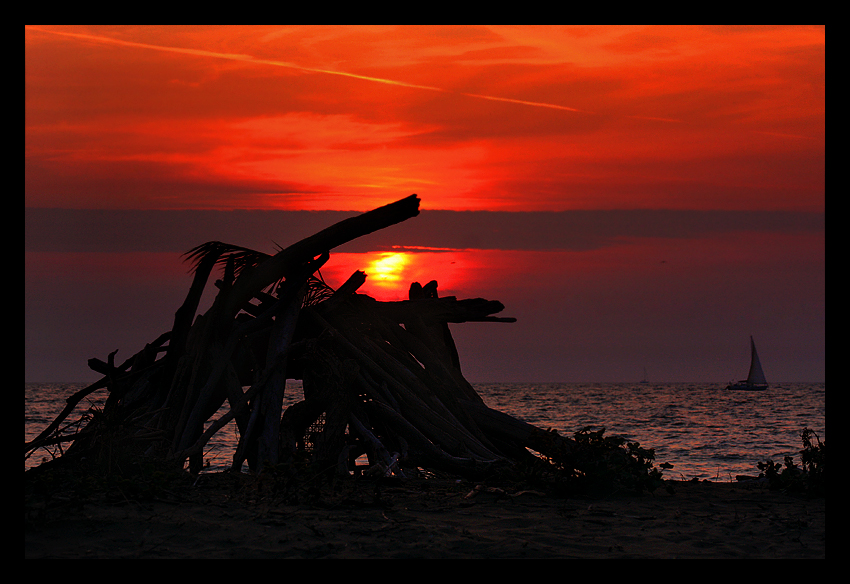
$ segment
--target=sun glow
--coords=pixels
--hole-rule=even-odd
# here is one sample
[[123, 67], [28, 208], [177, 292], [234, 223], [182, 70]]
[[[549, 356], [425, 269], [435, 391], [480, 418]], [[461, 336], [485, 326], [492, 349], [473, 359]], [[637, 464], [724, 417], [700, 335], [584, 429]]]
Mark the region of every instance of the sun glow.
[[[481, 270], [476, 259], [481, 253], [461, 250], [424, 251], [418, 248], [417, 251], [390, 250], [377, 252], [355, 253], [335, 253], [321, 271], [322, 278], [333, 288], [337, 288], [357, 270], [366, 272], [366, 282], [358, 289], [358, 293], [365, 294], [382, 301], [407, 300], [410, 286], [414, 281], [424, 285], [433, 280], [438, 281], [438, 292], [441, 297], [453, 295], [464, 297], [483, 285], [479, 280]], [[486, 268], [483, 273], [491, 273]]]
[[388, 252], [382, 253], [375, 259], [370, 264], [366, 271], [367, 276], [371, 276], [375, 285], [384, 288], [396, 288], [402, 280], [405, 269], [409, 263], [409, 254]]

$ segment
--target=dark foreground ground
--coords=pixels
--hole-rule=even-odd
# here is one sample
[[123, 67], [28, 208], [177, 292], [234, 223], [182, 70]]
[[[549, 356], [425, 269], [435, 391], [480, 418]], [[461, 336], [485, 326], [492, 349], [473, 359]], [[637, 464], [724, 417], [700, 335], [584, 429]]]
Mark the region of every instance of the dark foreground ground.
[[321, 491], [304, 488], [296, 495], [282, 495], [277, 487], [246, 479], [243, 475], [202, 475], [195, 484], [142, 497], [121, 495], [128, 489], [113, 489], [110, 495], [80, 498], [57, 489], [48, 495], [28, 493], [25, 515], [25, 558], [636, 558], [825, 558], [825, 499], [793, 496], [754, 483], [671, 482], [651, 494], [582, 498], [559, 498], [534, 490], [478, 485], [446, 479], [412, 479], [396, 482], [353, 480]]

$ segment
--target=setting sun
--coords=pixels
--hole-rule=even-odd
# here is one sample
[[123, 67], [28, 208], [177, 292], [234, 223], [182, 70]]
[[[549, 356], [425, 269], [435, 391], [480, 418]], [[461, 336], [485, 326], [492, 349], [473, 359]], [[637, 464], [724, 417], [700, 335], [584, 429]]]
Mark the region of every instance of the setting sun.
[[423, 285], [433, 280], [438, 281], [438, 292], [441, 297], [449, 295], [463, 296], [472, 294], [476, 288], [485, 285], [480, 278], [491, 270], [490, 262], [494, 261], [490, 254], [477, 251], [454, 250], [450, 251], [381, 251], [362, 253], [332, 253], [330, 261], [321, 269], [323, 279], [335, 289], [359, 269], [367, 274], [366, 282], [358, 289], [359, 293], [366, 294], [380, 300], [400, 300], [407, 299], [411, 283], [418, 282]]
[[404, 271], [409, 262], [407, 253], [381, 253], [379, 257], [372, 261], [366, 271], [367, 275], [372, 277], [375, 284], [384, 288], [397, 288], [402, 280]]

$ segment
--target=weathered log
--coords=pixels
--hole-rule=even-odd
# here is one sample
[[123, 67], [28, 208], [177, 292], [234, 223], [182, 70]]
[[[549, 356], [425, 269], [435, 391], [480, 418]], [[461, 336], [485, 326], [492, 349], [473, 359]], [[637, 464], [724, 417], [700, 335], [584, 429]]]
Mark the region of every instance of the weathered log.
[[[192, 455], [199, 453], [203, 448], [216, 433], [234, 419], [238, 419], [248, 408], [249, 403], [267, 382], [264, 376], [243, 393], [239, 391], [238, 395], [229, 395], [230, 409], [218, 419], [213, 422], [210, 426], [193, 445], [186, 449], [172, 454], [172, 459], [181, 461]], [[292, 343], [284, 353], [278, 354], [277, 359], [282, 360], [287, 357], [287, 353], [296, 346]], [[239, 425], [240, 432], [245, 435], [247, 431], [247, 419]], [[274, 369], [270, 368], [266, 370], [266, 375], [270, 375]], [[240, 466], [244, 460], [240, 460]]]
[[262, 431], [260, 436], [258, 458], [258, 471], [266, 464], [274, 465], [278, 464], [280, 439], [279, 432], [286, 379], [286, 360], [278, 358], [285, 354], [292, 341], [304, 294], [304, 287], [302, 283], [299, 291], [297, 291], [283, 313], [277, 315], [272, 330], [268, 348], [267, 363], [278, 363], [273, 369], [262, 391], [262, 396], [258, 405], [263, 419]]
[[220, 257], [224, 246], [217, 246], [217, 253], [210, 253], [206, 255], [195, 269], [192, 284], [184, 302], [175, 313], [171, 334], [171, 340], [165, 357], [171, 370], [177, 367], [177, 362], [186, 350], [186, 344], [193, 321], [205, 287], [210, 274]]
[[462, 405], [476, 420], [480, 427], [501, 442], [505, 442], [520, 448], [529, 448], [545, 456], [569, 456], [576, 446], [572, 439], [549, 432], [523, 421], [503, 412], [489, 408], [485, 404], [473, 401], [462, 401]]
[[351, 413], [350, 418], [352, 432], [360, 437], [364, 444], [373, 467], [379, 469], [377, 474], [384, 476], [397, 473], [401, 474], [397, 462], [399, 457], [399, 453], [390, 454], [390, 453], [378, 437], [355, 415]]
[[212, 393], [217, 389], [219, 376], [224, 370], [224, 354], [228, 352], [234, 341], [233, 328], [235, 324], [234, 319], [223, 319], [223, 307], [235, 277], [234, 260], [228, 258], [222, 283], [210, 309], [196, 318], [187, 338], [185, 351], [174, 374], [165, 402], [169, 410], [163, 424], [163, 429], [170, 434], [172, 452], [184, 450], [200, 436], [203, 422], [210, 414], [212, 408]]
[[492, 470], [498, 465], [510, 465], [509, 461], [499, 457], [487, 459], [451, 455], [444, 450], [438, 447], [412, 423], [399, 413], [386, 405], [379, 402], [369, 402], [363, 405], [372, 417], [380, 420], [409, 442], [414, 457], [418, 458], [421, 466], [457, 473], [463, 476], [478, 476]]
[[313, 261], [307, 262], [306, 267], [294, 276], [290, 276], [283, 287], [277, 294], [284, 310], [276, 311], [275, 321], [271, 331], [266, 358], [266, 362], [273, 365], [263, 389], [259, 404], [262, 421], [258, 458], [258, 471], [265, 464], [276, 465], [279, 459], [280, 437], [279, 433], [286, 379], [286, 359], [278, 358], [286, 353], [292, 342], [306, 289], [306, 281], [308, 277], [326, 263], [329, 258], [328, 252], [323, 252], [320, 257]]
[[353, 360], [336, 351], [332, 340], [321, 335], [311, 341], [310, 346], [303, 357], [303, 392], [305, 400], [310, 403], [324, 415], [323, 429], [313, 444], [312, 457], [313, 461], [327, 468], [339, 467], [340, 461], [344, 461], [348, 458], [342, 454], [346, 447], [346, 430], [349, 424], [353, 404], [358, 400], [360, 394], [354, 389], [355, 379], [359, 373], [359, 365]]
[[129, 361], [125, 362], [121, 369], [116, 369], [114, 361], [114, 357], [119, 350], [115, 350], [108, 355], [108, 362], [105, 362], [97, 358], [90, 358], [88, 361], [88, 365], [91, 370], [106, 376], [114, 375], [117, 373], [121, 373], [128, 368], [131, 364]]
[[388, 339], [397, 344], [397, 348], [405, 350], [421, 365], [421, 369], [426, 373], [429, 380], [427, 384], [442, 402], [457, 416], [462, 410], [454, 405], [459, 397], [476, 400], [480, 398], [469, 383], [465, 380], [458, 369], [448, 360], [448, 356], [443, 352], [437, 352], [419, 336], [407, 328], [396, 325], [387, 325], [383, 329]]
[[[383, 310], [385, 303], [374, 301], [367, 297], [352, 298], [351, 306], [342, 307], [338, 304], [339, 310], [329, 310], [321, 304], [321, 314], [334, 321], [337, 330], [352, 331], [361, 325], [366, 334], [350, 336], [349, 340], [379, 364], [394, 378], [402, 382], [409, 389], [418, 389], [417, 395], [438, 412], [449, 412], [444, 417], [453, 424], [457, 420], [491, 451], [493, 447], [476, 427], [475, 423], [457, 403], [458, 397], [481, 401], [480, 397], [453, 364], [450, 355], [443, 351], [436, 351], [412, 331], [396, 323], [400, 320], [410, 321], [417, 317], [412, 310], [415, 304], [406, 304], [407, 310], [401, 309], [396, 303], [393, 310]], [[370, 342], [371, 335], [377, 335], [382, 342]], [[486, 310], [498, 309], [502, 304], [490, 305]], [[419, 383], [412, 381], [411, 375], [417, 378]], [[446, 322], [435, 321], [436, 326]], [[387, 314], [392, 314], [395, 318], [389, 319]], [[442, 338], [433, 342], [443, 343]], [[352, 322], [346, 319], [349, 314]]]
[[[425, 323], [418, 314], [404, 322], [405, 328], [419, 338], [444, 360], [449, 362], [460, 372], [460, 365], [459, 355], [447, 322]], [[423, 298], [438, 298], [437, 282], [433, 280], [423, 286], [417, 282], [411, 284], [408, 294], [409, 300], [415, 300]]]
[[201, 453], [204, 447], [215, 434], [237, 416], [238, 413], [246, 406], [248, 402], [253, 396], [254, 392], [248, 391], [243, 396], [243, 400], [241, 404], [234, 405], [230, 410], [214, 421], [192, 446], [173, 455], [174, 459], [184, 460], [189, 457]]
[[352, 304], [351, 312], [370, 311], [395, 322], [403, 323], [415, 314], [427, 324], [438, 323], [493, 322], [514, 323], [517, 319], [513, 317], [495, 317], [491, 315], [501, 312], [505, 307], [501, 302], [479, 298], [457, 300], [456, 296], [448, 296], [440, 298], [420, 298], [412, 300], [390, 301], [379, 301], [367, 296], [358, 294], [349, 298]]
[[107, 380], [104, 378], [74, 393], [66, 399], [66, 405], [56, 418], [35, 438], [29, 442], [25, 442], [25, 454], [30, 452], [44, 445], [48, 444], [51, 435], [57, 430], [59, 426], [70, 414], [76, 407], [82, 399], [94, 392], [107, 386]]
[[340, 347], [351, 355], [363, 366], [379, 379], [384, 379], [406, 415], [415, 420], [422, 431], [448, 451], [458, 455], [466, 454], [487, 459], [494, 459], [499, 457], [480, 442], [436, 397], [431, 390], [410, 371], [391, 358], [369, 339], [362, 336], [358, 337], [347, 331], [338, 330], [312, 310], [311, 315], [321, 323], [324, 330], [340, 343]]
[[366, 274], [358, 269], [335, 291], [331, 297], [326, 300], [323, 304], [326, 310], [331, 309], [340, 302], [350, 298], [366, 281]]
[[[144, 349], [130, 357], [120, 365], [115, 366], [114, 358], [118, 351], [111, 352], [108, 357], [108, 362], [104, 362], [98, 359], [89, 359], [89, 366], [93, 361], [103, 365], [105, 377], [73, 394], [66, 399], [66, 405], [53, 421], [34, 439], [25, 443], [25, 453], [28, 453], [46, 444], [50, 437], [64, 420], [71, 414], [82, 399], [100, 389], [106, 388], [115, 393], [114, 401], [121, 397], [121, 390], [114, 386], [116, 379], [121, 378], [129, 383], [138, 378], [143, 371], [134, 367], [140, 353], [151, 350], [158, 350], [161, 345], [170, 338], [170, 332], [162, 334], [152, 342], [147, 344]], [[111, 393], [109, 397], [113, 397]]]

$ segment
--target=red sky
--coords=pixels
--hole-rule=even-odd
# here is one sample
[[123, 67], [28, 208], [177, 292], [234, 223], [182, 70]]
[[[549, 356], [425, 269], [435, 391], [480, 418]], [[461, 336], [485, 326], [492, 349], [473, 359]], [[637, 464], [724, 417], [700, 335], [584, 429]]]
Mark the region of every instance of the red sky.
[[[417, 192], [424, 210], [543, 212], [647, 210], [734, 212], [787, 212], [789, 217], [815, 217], [825, 210], [825, 27], [75, 27], [32, 26], [25, 29], [25, 204], [28, 209], [126, 210], [367, 210]], [[498, 244], [467, 245], [452, 252], [401, 254], [394, 275], [373, 264], [387, 248], [336, 256], [326, 271], [329, 280], [363, 268], [370, 276], [367, 292], [390, 297], [404, 294], [411, 279], [437, 279], [444, 293], [500, 299], [519, 323], [457, 333], [472, 376], [536, 380], [630, 380], [647, 369], [659, 379], [727, 381], [746, 372], [748, 334], [755, 335], [768, 377], [811, 381], [824, 377], [824, 229], [774, 227], [693, 234], [609, 233], [603, 240], [523, 251], [503, 237]], [[33, 249], [27, 237], [27, 376], [84, 375], [87, 357], [105, 357], [119, 338], [127, 357], [166, 328], [189, 283], [177, 249], [118, 252], [107, 238], [87, 252], [59, 242], [51, 249]], [[149, 268], [146, 287], [166, 308], [150, 330], [126, 316], [127, 273]], [[52, 370], [58, 354], [81, 363], [61, 372]], [[82, 292], [95, 286], [103, 296], [99, 304]], [[56, 315], [73, 299], [74, 318]], [[447, 247], [435, 233], [428, 246]], [[282, 232], [269, 239], [291, 244]], [[380, 286], [399, 277], [397, 288]]]

